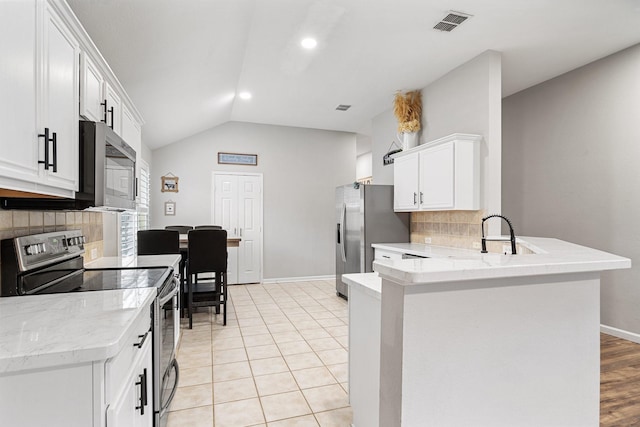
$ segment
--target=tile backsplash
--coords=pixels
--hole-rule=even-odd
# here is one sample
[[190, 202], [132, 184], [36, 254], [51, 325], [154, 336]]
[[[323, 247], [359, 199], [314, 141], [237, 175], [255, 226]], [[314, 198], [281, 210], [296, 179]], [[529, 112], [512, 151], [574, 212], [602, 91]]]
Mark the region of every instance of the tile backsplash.
[[92, 249], [96, 249], [95, 258], [103, 257], [103, 218], [101, 212], [74, 211], [37, 211], [15, 210], [0, 210], [0, 239], [5, 239], [33, 234], [76, 229], [81, 230], [86, 239], [85, 250], [85, 260], [91, 260]]
[[[425, 238], [430, 239], [430, 244], [440, 246], [475, 250], [479, 251], [482, 235], [481, 227], [482, 219], [486, 214], [484, 210], [476, 211], [443, 211], [411, 212], [411, 243], [425, 243]], [[503, 242], [487, 242], [487, 248], [490, 253], [502, 253]], [[518, 254], [532, 254], [532, 251], [518, 244], [516, 248]]]
[[481, 222], [486, 211], [480, 210], [478, 211], [438, 211], [416, 212], [411, 212], [411, 243], [425, 243], [425, 238], [431, 239], [430, 244], [434, 245], [467, 249], [474, 249], [474, 243], [479, 244], [481, 237]]

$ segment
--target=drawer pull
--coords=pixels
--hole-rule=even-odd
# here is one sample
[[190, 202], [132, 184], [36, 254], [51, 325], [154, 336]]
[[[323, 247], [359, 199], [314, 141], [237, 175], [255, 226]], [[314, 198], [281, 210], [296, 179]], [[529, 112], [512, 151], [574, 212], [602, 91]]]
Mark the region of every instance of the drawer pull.
[[390, 259], [390, 256], [384, 255], [381, 257], [388, 259]]
[[142, 348], [143, 345], [150, 331], [148, 331], [143, 335], [138, 335], [138, 338], [142, 339], [137, 343], [134, 343], [133, 346], [135, 347]]

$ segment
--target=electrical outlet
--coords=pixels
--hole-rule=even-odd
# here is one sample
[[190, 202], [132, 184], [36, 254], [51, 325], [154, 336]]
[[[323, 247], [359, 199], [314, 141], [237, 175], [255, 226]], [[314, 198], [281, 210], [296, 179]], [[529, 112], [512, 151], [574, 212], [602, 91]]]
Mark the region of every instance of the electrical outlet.
[[511, 246], [507, 244], [503, 244], [502, 247], [502, 252], [505, 254], [511, 254]]
[[480, 249], [481, 247], [481, 246], [480, 242], [478, 242], [474, 241], [473, 243], [472, 241], [472, 248], [476, 249]]
[[426, 244], [430, 244], [432, 240], [431, 237], [425, 237], [424, 239], [424, 243]]
[[91, 249], [90, 254], [92, 260], [97, 258], [98, 254], [98, 252], [96, 248], [92, 248], [94, 249]]

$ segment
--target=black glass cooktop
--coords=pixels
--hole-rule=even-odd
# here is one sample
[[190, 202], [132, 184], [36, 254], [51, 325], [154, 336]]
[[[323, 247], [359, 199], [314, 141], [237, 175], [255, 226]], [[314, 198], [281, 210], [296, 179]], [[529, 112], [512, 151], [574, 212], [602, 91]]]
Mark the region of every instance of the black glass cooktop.
[[171, 274], [171, 269], [167, 268], [150, 268], [146, 269], [119, 269], [97, 270], [89, 270], [79, 271], [77, 275], [67, 278], [36, 293], [40, 294], [93, 291], [122, 289], [135, 288], [154, 287], [161, 288]]

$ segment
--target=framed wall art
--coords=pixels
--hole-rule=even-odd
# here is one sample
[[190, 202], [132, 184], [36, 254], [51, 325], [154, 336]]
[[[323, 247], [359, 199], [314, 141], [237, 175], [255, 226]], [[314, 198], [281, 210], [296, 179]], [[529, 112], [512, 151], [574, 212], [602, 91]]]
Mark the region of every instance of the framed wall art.
[[172, 201], [166, 201], [164, 205], [164, 212], [165, 216], [175, 216], [176, 207], [176, 203]]
[[178, 184], [179, 178], [170, 173], [166, 175], [161, 177], [162, 181], [161, 190], [161, 192], [178, 192]]
[[257, 166], [258, 162], [257, 154], [226, 153], [218, 152], [218, 164], [244, 165]]

